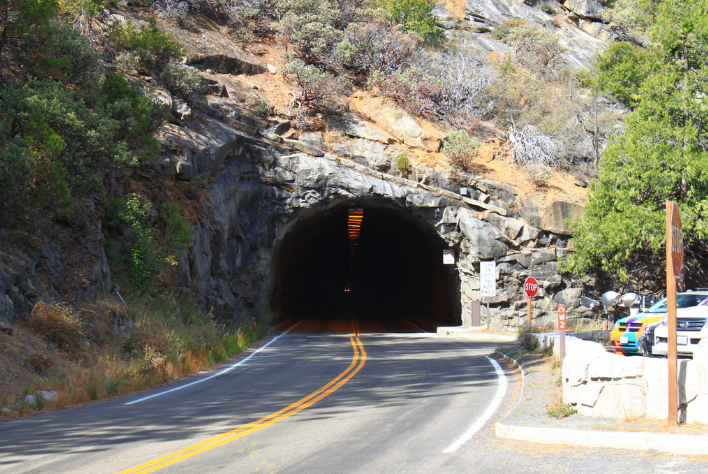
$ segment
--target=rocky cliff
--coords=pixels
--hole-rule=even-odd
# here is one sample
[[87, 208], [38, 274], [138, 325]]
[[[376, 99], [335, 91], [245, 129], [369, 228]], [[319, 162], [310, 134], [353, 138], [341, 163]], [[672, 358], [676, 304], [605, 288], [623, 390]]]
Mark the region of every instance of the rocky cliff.
[[[522, 283], [528, 275], [536, 277], [542, 287], [536, 318], [550, 317], [558, 303], [585, 314], [578, 300], [583, 289], [595, 286], [595, 281], [573, 279], [558, 273], [558, 261], [568, 250], [567, 219], [581, 216], [584, 203], [582, 190], [574, 195], [526, 188], [483, 177], [483, 173], [462, 172], [434, 159], [445, 128], [412, 115], [387, 99], [366, 95], [352, 96], [347, 112], [328, 121], [324, 130], [307, 132], [293, 129], [293, 117], [276, 104], [274, 117], [253, 113], [251, 105], [277, 88], [261, 85], [277, 75], [277, 66], [235, 47], [219, 29], [185, 30], [162, 25], [187, 47], [187, 64], [200, 69], [212, 85], [208, 104], [194, 110], [146, 79], [144, 84], [169, 105], [173, 116], [157, 135], [164, 148], [160, 157], [124, 179], [187, 181], [205, 191], [192, 224], [193, 241], [187, 256], [179, 262], [172, 282], [180, 289], [195, 296], [203, 306], [234, 320], [247, 320], [259, 311], [273, 311], [287, 318], [276, 268], [290, 257], [284, 243], [289, 233], [328, 209], [353, 204], [388, 208], [457, 252], [456, 278], [460, 300], [453, 305], [453, 321], [469, 324], [469, 304], [479, 297], [479, 261], [496, 260], [498, 293], [490, 302], [492, 319], [497, 326], [516, 326], [526, 314]], [[114, 291], [103, 247], [105, 240], [95, 202], [87, 199], [77, 217], [60, 218], [44, 230], [34, 252], [20, 254], [0, 243], [0, 311], [8, 322], [25, 317], [33, 304], [43, 297], [79, 300]], [[463, 16], [441, 6], [437, 12], [451, 37], [479, 48], [503, 52], [506, 45], [483, 34], [506, 19], [522, 18], [563, 33], [567, 58], [581, 68], [603, 47], [596, 2], [518, 2], [472, 0], [466, 4]], [[395, 158], [404, 152], [412, 157], [411, 170], [398, 170]]]

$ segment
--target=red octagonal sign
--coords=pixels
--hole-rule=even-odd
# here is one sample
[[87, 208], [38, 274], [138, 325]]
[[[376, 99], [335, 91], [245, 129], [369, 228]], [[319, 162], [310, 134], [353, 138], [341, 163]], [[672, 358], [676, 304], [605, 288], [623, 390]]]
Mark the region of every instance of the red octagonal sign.
[[528, 277], [525, 283], [524, 288], [525, 291], [528, 297], [533, 297], [537, 294], [538, 288], [538, 284], [535, 278], [531, 277]]

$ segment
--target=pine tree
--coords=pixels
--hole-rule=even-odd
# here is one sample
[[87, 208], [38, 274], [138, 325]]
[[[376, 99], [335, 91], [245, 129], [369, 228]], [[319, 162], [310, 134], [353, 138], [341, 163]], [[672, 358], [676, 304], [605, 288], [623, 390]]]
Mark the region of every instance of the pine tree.
[[572, 224], [574, 253], [564, 263], [564, 269], [582, 274], [591, 268], [618, 275], [623, 280], [627, 278], [634, 258], [648, 252], [659, 255], [665, 242], [665, 201], [674, 201], [679, 204], [687, 243], [694, 246], [708, 237], [708, 105], [708, 1], [669, 0], [658, 6], [657, 20], [650, 30], [652, 46], [645, 50], [626, 44], [614, 46], [598, 61], [600, 85], [633, 108], [626, 120], [626, 132], [610, 141], [602, 156], [598, 180], [593, 183], [583, 219]]

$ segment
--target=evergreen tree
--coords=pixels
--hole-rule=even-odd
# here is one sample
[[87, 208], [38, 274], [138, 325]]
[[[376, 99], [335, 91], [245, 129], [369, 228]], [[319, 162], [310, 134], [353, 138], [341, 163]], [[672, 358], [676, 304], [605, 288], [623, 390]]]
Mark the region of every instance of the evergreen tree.
[[634, 258], [647, 252], [659, 255], [665, 242], [665, 201], [676, 201], [680, 206], [686, 241], [691, 246], [708, 237], [708, 101], [708, 1], [669, 0], [658, 6], [657, 20], [650, 30], [652, 45], [647, 51], [623, 43], [612, 48], [598, 61], [600, 85], [633, 108], [626, 121], [626, 132], [612, 140], [602, 155], [598, 180], [593, 183], [583, 219], [571, 224], [575, 252], [564, 262], [564, 269], [583, 274], [590, 268], [616, 274], [626, 280]]

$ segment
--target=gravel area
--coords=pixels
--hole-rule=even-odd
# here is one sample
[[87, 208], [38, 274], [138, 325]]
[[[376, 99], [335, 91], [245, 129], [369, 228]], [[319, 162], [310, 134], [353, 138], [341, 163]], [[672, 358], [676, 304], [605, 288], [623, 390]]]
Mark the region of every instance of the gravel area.
[[672, 433], [687, 435], [705, 436], [708, 444], [708, 426], [700, 424], [687, 424], [676, 427], [669, 428], [666, 421], [649, 420], [641, 418], [630, 421], [582, 416], [578, 414], [571, 414], [562, 403], [562, 389], [560, 385], [561, 370], [558, 358], [538, 352], [524, 350], [519, 345], [506, 344], [498, 349], [499, 353], [521, 366], [524, 374], [522, 391], [516, 405], [502, 422], [509, 425], [589, 430]]

